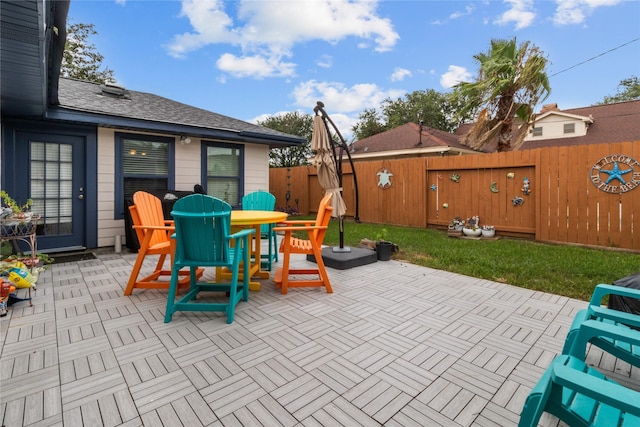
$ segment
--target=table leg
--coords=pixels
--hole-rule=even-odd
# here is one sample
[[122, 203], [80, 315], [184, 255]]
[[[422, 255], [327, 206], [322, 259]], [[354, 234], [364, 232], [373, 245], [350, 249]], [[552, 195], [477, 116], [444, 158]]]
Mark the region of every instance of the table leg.
[[[267, 271], [261, 271], [260, 254], [260, 225], [254, 225], [255, 233], [250, 238], [251, 257], [255, 261], [250, 261], [251, 265], [249, 267], [250, 278], [268, 279], [271, 274]], [[231, 279], [231, 273], [227, 269], [217, 268], [216, 271], [216, 283], [224, 279]], [[261, 283], [257, 281], [249, 281], [249, 289], [252, 291], [259, 291], [261, 288]], [[239, 280], [243, 280], [244, 269], [240, 271]]]

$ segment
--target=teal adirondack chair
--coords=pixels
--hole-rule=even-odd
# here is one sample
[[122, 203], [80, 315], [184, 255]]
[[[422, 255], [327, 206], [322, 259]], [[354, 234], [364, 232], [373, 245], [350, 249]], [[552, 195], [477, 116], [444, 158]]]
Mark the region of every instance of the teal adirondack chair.
[[[253, 210], [274, 211], [276, 199], [274, 195], [265, 191], [260, 190], [247, 194], [242, 199], [242, 210]], [[272, 267], [272, 263], [278, 261], [277, 238], [277, 233], [273, 230], [274, 224], [262, 224], [260, 229], [261, 233], [260, 237], [268, 239], [268, 254], [261, 254], [261, 268], [266, 270], [271, 271]], [[255, 244], [259, 244], [259, 239], [257, 239]]]
[[557, 417], [569, 426], [620, 427], [640, 426], [640, 392], [625, 387], [611, 380], [595, 369], [588, 366], [581, 360], [569, 355], [561, 355], [556, 357], [529, 395], [522, 410], [519, 427], [536, 427], [543, 412], [549, 413]]
[[[572, 355], [584, 360], [586, 349], [586, 344], [590, 343], [600, 348], [606, 352], [632, 365], [640, 367], [640, 342], [634, 342], [631, 337], [637, 337], [640, 332], [629, 327], [629, 325], [640, 329], [640, 315], [610, 309], [602, 305], [603, 298], [608, 295], [618, 295], [631, 298], [640, 298], [640, 290], [613, 285], [601, 284], [596, 286], [591, 298], [589, 305], [586, 309], [579, 311], [575, 317], [566, 338], [562, 353]], [[606, 328], [609, 334], [601, 333], [594, 329], [596, 325], [592, 325], [593, 328], [588, 331], [582, 331], [581, 326], [587, 321], [595, 321], [602, 324], [602, 328]]]
[[[230, 224], [231, 206], [222, 200], [207, 195], [195, 194], [180, 198], [175, 204], [171, 213], [174, 219], [176, 247], [164, 323], [170, 322], [175, 311], [221, 311], [226, 313], [228, 323], [233, 323], [235, 308], [240, 301], [249, 301], [249, 277], [245, 274], [242, 283], [238, 282], [240, 264], [249, 265], [250, 239], [253, 229], [245, 229], [230, 235]], [[231, 281], [224, 283], [214, 283], [198, 281], [195, 269], [199, 267], [225, 267], [231, 271]], [[176, 301], [175, 295], [178, 284], [178, 270], [189, 267], [190, 280], [188, 292]], [[196, 301], [202, 291], [220, 293], [220, 302], [212, 302], [201, 297], [201, 301]]]

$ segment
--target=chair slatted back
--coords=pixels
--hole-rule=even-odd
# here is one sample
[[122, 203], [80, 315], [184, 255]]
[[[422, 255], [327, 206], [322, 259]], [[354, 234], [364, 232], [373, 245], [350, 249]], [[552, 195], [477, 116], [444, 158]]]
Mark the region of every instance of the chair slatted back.
[[[327, 193], [320, 202], [316, 219], [315, 225], [318, 226], [326, 227], [329, 223], [333, 209], [331, 205], [332, 193]], [[322, 245], [327, 228], [313, 230], [313, 234], [315, 241]]]
[[195, 194], [178, 199], [175, 204], [171, 213], [174, 219], [175, 226], [176, 252], [176, 262], [182, 265], [205, 266], [227, 266], [231, 265], [229, 250], [230, 220], [231, 206], [222, 200], [207, 195]]
[[[256, 210], [273, 211], [275, 208], [276, 199], [274, 195], [268, 192], [260, 190], [245, 195], [242, 199], [242, 210]], [[268, 234], [270, 230], [269, 224], [263, 224], [260, 229], [262, 235]]]
[[[166, 225], [166, 221], [163, 213], [161, 200], [157, 197], [149, 193], [142, 191], [137, 191], [133, 196], [133, 201], [134, 205], [130, 207], [133, 225], [156, 226], [161, 227]], [[148, 247], [152, 247], [157, 244], [168, 242], [168, 237], [166, 233], [154, 232]], [[139, 242], [143, 242], [146, 231], [143, 229], [136, 229], [136, 231]]]

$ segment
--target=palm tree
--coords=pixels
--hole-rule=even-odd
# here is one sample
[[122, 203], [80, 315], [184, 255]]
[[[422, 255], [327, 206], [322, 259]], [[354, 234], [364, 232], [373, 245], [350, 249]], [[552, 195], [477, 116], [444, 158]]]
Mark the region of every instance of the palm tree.
[[[455, 86], [453, 95], [463, 102], [463, 108], [458, 112], [461, 118], [477, 112], [476, 121], [463, 139], [464, 143], [474, 149], [481, 149], [487, 144], [493, 142], [498, 138], [497, 151], [505, 151], [520, 149], [529, 126], [535, 119], [534, 108], [536, 104], [547, 98], [550, 93], [549, 81], [545, 70], [548, 62], [541, 51], [535, 45], [525, 42], [518, 46], [515, 38], [508, 40], [492, 40], [490, 51], [474, 55], [474, 59], [479, 63], [479, 72], [476, 82], [462, 82]], [[514, 118], [520, 119], [519, 126], [514, 126]]]

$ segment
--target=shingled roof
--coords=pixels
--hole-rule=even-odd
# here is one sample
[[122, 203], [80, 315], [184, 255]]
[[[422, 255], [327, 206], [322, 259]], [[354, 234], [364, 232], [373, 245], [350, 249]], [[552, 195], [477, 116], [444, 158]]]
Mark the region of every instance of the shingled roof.
[[450, 151], [462, 151], [473, 152], [470, 148], [461, 144], [458, 136], [447, 132], [425, 126], [421, 126], [412, 122], [405, 124], [378, 134], [356, 141], [350, 147], [350, 151], [354, 157], [362, 153], [391, 152], [406, 151], [406, 155], [410, 154], [415, 155], [437, 152], [438, 153]]
[[[554, 108], [539, 112], [539, 118], [544, 114], [562, 113], [592, 118], [593, 122], [589, 126], [586, 135], [566, 138], [540, 139], [525, 141], [521, 149], [531, 149], [544, 147], [578, 145], [636, 141], [640, 141], [640, 100], [561, 110]], [[469, 131], [473, 124], [463, 124], [456, 130], [455, 135], [461, 137]], [[482, 151], [495, 151], [495, 145], [487, 147]]]
[[65, 78], [59, 80], [59, 105], [49, 108], [46, 118], [59, 120], [132, 130], [152, 131], [220, 139], [266, 144], [273, 146], [299, 145], [306, 141], [302, 138], [184, 104], [157, 95], [114, 87], [107, 87], [95, 83]]
[[589, 125], [586, 135], [569, 138], [561, 138], [526, 141], [522, 148], [527, 149], [554, 146], [559, 146], [593, 144], [640, 141], [640, 100], [632, 101], [563, 110], [559, 110], [564, 113], [593, 118], [593, 123]]

